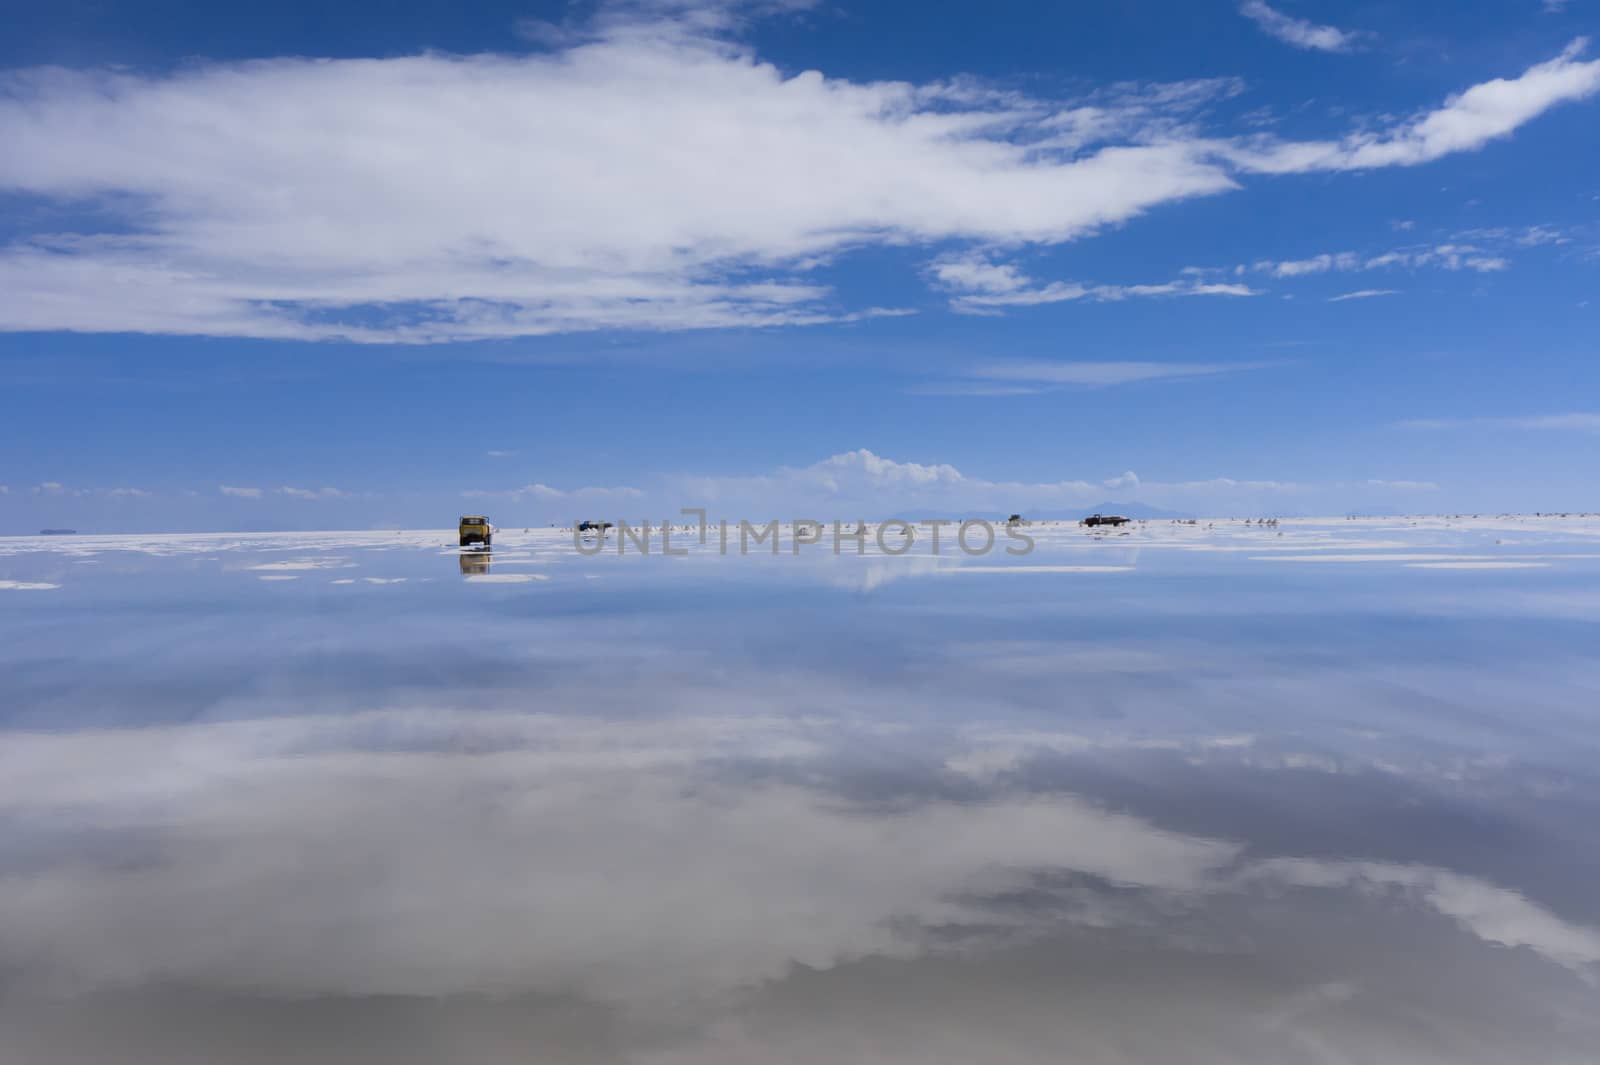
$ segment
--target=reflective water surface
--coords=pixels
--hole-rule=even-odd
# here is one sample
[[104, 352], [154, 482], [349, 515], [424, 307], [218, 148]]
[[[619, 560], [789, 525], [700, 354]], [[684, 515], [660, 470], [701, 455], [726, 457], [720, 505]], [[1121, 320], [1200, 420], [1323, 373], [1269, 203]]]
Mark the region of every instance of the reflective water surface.
[[1037, 525], [1032, 555], [843, 554], [821, 547], [740, 558], [694, 544], [688, 557], [580, 556], [564, 531], [501, 530], [492, 552], [460, 552], [450, 532], [0, 539], [0, 1062], [902, 1063], [1594, 1062], [1600, 1043], [1600, 519], [1570, 517], [1141, 525], [1107, 533]]

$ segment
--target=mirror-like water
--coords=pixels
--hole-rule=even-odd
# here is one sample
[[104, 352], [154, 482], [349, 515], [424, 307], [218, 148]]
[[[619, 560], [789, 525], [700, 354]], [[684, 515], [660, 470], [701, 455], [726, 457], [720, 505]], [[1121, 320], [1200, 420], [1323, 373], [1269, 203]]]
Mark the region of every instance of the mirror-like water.
[[1030, 555], [834, 553], [827, 544], [739, 558], [693, 542], [687, 557], [579, 555], [566, 532], [502, 530], [491, 552], [464, 552], [436, 532], [0, 540], [0, 1060], [8, 1062], [908, 1062], [1591, 1062], [1600, 1043], [1600, 520], [1550, 518], [1139, 525], [1098, 536], [1071, 526], [1036, 526]]

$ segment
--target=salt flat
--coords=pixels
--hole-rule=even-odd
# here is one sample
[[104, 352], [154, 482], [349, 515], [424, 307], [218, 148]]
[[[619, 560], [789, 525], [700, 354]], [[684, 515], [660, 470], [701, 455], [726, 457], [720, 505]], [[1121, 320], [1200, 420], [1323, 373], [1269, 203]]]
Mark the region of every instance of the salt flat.
[[[1431, 516], [1368, 518], [1285, 518], [1266, 521], [1236, 518], [1134, 521], [1122, 527], [1090, 529], [1069, 521], [1024, 522], [1015, 527], [1045, 553], [1111, 547], [1245, 553], [1282, 552], [1302, 561], [1316, 554], [1343, 560], [1406, 561], [1400, 553], [1475, 547], [1509, 554], [1548, 549], [1568, 555], [1588, 549], [1600, 556], [1600, 514]], [[257, 563], [278, 568], [324, 568], [338, 563], [321, 553], [342, 550], [456, 549], [454, 528], [434, 530], [387, 530], [309, 532], [112, 534], [0, 538], [0, 557], [37, 553], [72, 558], [90, 558], [109, 552], [136, 552], [157, 556], [202, 556], [257, 552], [270, 556], [287, 553], [302, 557]], [[572, 528], [502, 528], [496, 531], [496, 562], [520, 557], [553, 560], [578, 554], [574, 544], [593, 546], [598, 541], [577, 537]], [[730, 519], [727, 550], [719, 550], [717, 524], [712, 521], [704, 544], [694, 526], [674, 517], [671, 549], [695, 554], [739, 555], [739, 525]], [[858, 555], [851, 539], [834, 553], [832, 523], [824, 522], [821, 543], [803, 543], [795, 553], [792, 522], [779, 521], [780, 553]], [[867, 522], [862, 555], [898, 558], [904, 540], [899, 526]], [[905, 520], [913, 528], [907, 555], [927, 555], [932, 549], [931, 529], [916, 519]], [[954, 543], [958, 521], [942, 520], [941, 553], [954, 559], [968, 556]], [[1001, 555], [1021, 542], [1006, 538], [1002, 519], [985, 519], [997, 532], [993, 554]], [[636, 537], [645, 520], [620, 518], [636, 535], [624, 544], [623, 554], [640, 555]], [[621, 535], [614, 529], [591, 558], [616, 555]], [[662, 554], [661, 519], [651, 518], [651, 552]], [[750, 544], [747, 555], [771, 553], [770, 541]], [[851, 533], [858, 523], [853, 519], [840, 521], [842, 533]], [[748, 519], [753, 527], [761, 527], [773, 518]]]
[[740, 556], [674, 533], [688, 555], [580, 554], [564, 529], [501, 529], [491, 552], [459, 551], [445, 530], [0, 539], [0, 942], [0, 1050], [21, 1061], [32, 1039], [97, 1060], [197, 1061], [219, 1044], [239, 1063], [310, 1054], [342, 1024], [426, 1015], [425, 1041], [386, 1049], [384, 1061], [489, 1060], [506, 1039], [543, 1061], [692, 1062], [759, 1044], [783, 1062], [853, 1061], [890, 1035], [928, 1061], [979, 1031], [985, 1060], [1025, 1061], [1039, 1044], [1101, 1047], [1097, 1060], [1315, 1061], [1318, 1046], [1357, 1060], [1581, 1060], [1598, 1042], [1600, 960], [1600, 517], [1148, 522], [1105, 533], [1038, 522], [1028, 555], [933, 553], [929, 536], [835, 556], [826, 542]]

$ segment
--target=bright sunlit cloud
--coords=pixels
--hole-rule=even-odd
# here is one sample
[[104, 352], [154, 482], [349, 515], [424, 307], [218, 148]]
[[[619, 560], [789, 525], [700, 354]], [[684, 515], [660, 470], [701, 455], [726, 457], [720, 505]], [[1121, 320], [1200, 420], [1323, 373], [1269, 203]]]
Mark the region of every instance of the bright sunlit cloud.
[[161, 74], [43, 68], [10, 72], [0, 84], [0, 187], [47, 202], [89, 204], [110, 223], [25, 232], [0, 252], [0, 328], [428, 342], [608, 329], [670, 330], [855, 321], [909, 310], [867, 303], [821, 279], [809, 267], [866, 245], [968, 245], [932, 272], [959, 310], [982, 312], [1041, 303], [1185, 295], [1249, 295], [1245, 284], [1160, 280], [1124, 286], [1033, 280], [985, 255], [990, 247], [1075, 241], [1169, 203], [1236, 190], [1248, 176], [1413, 165], [1485, 146], [1562, 102], [1586, 98], [1600, 86], [1600, 61], [1581, 61], [1584, 40], [1517, 76], [1475, 84], [1433, 110], [1326, 142], [1202, 130], [1204, 106], [1241, 91], [1234, 79], [1122, 86], [1078, 99], [1035, 97], [965, 81], [870, 83], [779, 69], [727, 36], [725, 20], [688, 18], [646, 23], [613, 14], [559, 49], [544, 53], [200, 64]]

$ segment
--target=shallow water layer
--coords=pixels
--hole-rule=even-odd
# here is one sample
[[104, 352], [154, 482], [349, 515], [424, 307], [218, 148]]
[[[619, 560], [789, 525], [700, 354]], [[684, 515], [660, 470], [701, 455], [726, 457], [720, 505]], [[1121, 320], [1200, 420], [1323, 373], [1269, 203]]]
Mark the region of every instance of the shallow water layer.
[[578, 551], [564, 530], [501, 530], [491, 552], [460, 552], [445, 532], [0, 539], [0, 1060], [26, 1062], [1095, 1062], [1591, 1062], [1600, 1043], [1600, 659], [1600, 520], [1572, 517], [1138, 525], [1099, 534], [1068, 525], [1032, 525], [1033, 553], [968, 556], [914, 537], [904, 556], [818, 544], [739, 556], [683, 533], [686, 557]]

